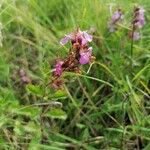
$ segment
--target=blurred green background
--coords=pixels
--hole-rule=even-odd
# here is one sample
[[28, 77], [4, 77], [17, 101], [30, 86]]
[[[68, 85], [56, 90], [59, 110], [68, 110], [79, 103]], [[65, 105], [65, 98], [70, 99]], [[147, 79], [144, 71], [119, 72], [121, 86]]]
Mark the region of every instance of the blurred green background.
[[[53, 0], [0, 0], [0, 40], [2, 44], [0, 48], [0, 149], [19, 150], [41, 150], [55, 150], [74, 149], [101, 150], [99, 149], [117, 150], [121, 149], [128, 150], [138, 149], [150, 150], [150, 49], [150, 26], [149, 22], [150, 18], [150, 0]], [[65, 73], [64, 78], [65, 81], [64, 88], [60, 90], [53, 90], [48, 84], [51, 80], [52, 70], [54, 66], [55, 59], [59, 57], [64, 58], [67, 54], [70, 45], [63, 47], [58, 43], [63, 36], [75, 30], [78, 26], [82, 30], [94, 30], [92, 43], [94, 56], [96, 57], [96, 61], [91, 65], [85, 65], [81, 67], [82, 73], [81, 75], [73, 73]], [[133, 15], [133, 10], [135, 6], [143, 6], [145, 10], [146, 25], [140, 30], [142, 37], [140, 41], [134, 42], [133, 47], [133, 57], [130, 56], [131, 48], [131, 40], [127, 37], [129, 32]], [[114, 33], [109, 33], [108, 26], [108, 22], [111, 18], [110, 9], [111, 7], [113, 12], [119, 8], [123, 11], [124, 17], [123, 21], [118, 26], [118, 30]], [[26, 75], [33, 83], [27, 84], [22, 83], [19, 73], [20, 68], [24, 70]]]

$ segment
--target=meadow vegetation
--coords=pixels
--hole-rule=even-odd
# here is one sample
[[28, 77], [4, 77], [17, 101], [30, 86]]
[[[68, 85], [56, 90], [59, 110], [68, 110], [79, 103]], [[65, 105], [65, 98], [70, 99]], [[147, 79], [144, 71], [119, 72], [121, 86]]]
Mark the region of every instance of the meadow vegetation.
[[[61, 150], [70, 149], [77, 150], [81, 149], [90, 150], [135, 150], [150, 150], [150, 26], [149, 22], [150, 18], [150, 4], [149, 0], [0, 0], [0, 65], [0, 150]], [[65, 71], [62, 76], [63, 84], [61, 88], [55, 90], [51, 85], [51, 81], [53, 77], [53, 71], [55, 64], [55, 60], [66, 57], [70, 47], [70, 43], [64, 46], [60, 45], [60, 40], [67, 34], [76, 30], [78, 27], [82, 30], [91, 32], [93, 39], [90, 44], [93, 48], [93, 56], [96, 58], [91, 63], [80, 66], [80, 73]], [[142, 6], [145, 10], [145, 26], [139, 30], [141, 37], [138, 41], [133, 41], [129, 36], [129, 32], [132, 31], [131, 24], [132, 24], [134, 7]], [[123, 17], [122, 21], [117, 24], [117, 30], [111, 33], [107, 27], [112, 15], [110, 9], [112, 13], [118, 9], [122, 9]]]

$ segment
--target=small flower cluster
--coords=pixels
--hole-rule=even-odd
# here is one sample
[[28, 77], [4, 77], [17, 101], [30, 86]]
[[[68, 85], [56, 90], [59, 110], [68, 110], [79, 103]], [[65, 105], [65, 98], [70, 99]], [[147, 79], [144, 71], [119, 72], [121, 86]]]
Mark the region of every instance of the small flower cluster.
[[27, 74], [24, 69], [20, 69], [19, 71], [19, 75], [22, 83], [27, 84], [31, 83], [31, 79], [27, 76]]
[[140, 34], [138, 30], [142, 28], [145, 24], [145, 20], [144, 15], [145, 10], [141, 7], [136, 7], [134, 11], [134, 16], [132, 24], [132, 29], [133, 27], [132, 32], [131, 34], [130, 32], [130, 37], [135, 41], [139, 40], [141, 38]]
[[90, 63], [93, 59], [94, 58], [92, 55], [92, 47], [89, 47], [88, 44], [89, 43], [92, 41], [93, 37], [85, 31], [80, 31], [82, 30], [78, 29], [76, 31], [67, 35], [65, 35], [65, 37], [60, 40], [60, 44], [63, 46], [69, 42], [70, 40], [71, 44], [71, 47], [69, 51], [68, 56], [64, 59], [60, 59], [56, 60], [56, 62], [53, 74], [54, 79], [53, 83], [53, 87], [56, 88], [58, 88], [60, 83], [62, 83], [63, 82], [57, 79], [62, 75], [62, 73], [65, 71], [78, 72], [79, 74], [80, 70], [79, 66], [82, 65]]
[[112, 16], [110, 22], [109, 20], [108, 27], [110, 32], [115, 32], [117, 28], [117, 23], [123, 19], [123, 15], [121, 9], [119, 9], [115, 11]]

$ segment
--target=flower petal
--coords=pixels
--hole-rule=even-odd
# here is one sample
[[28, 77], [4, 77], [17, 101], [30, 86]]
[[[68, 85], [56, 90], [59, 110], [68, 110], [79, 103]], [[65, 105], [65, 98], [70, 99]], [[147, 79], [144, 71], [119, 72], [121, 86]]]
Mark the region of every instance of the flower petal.
[[79, 60], [80, 64], [86, 64], [90, 62], [90, 60], [92, 53], [92, 47], [89, 47], [87, 51], [88, 52], [84, 52], [80, 53], [80, 59]]
[[89, 63], [90, 58], [89, 57], [86, 53], [82, 53], [80, 56], [79, 62], [81, 63], [79, 64], [85, 64]]
[[93, 48], [91, 47], [88, 48], [88, 52], [91, 56]]
[[62, 73], [62, 65], [64, 62], [60, 60], [59, 59], [56, 63], [54, 71], [54, 73], [56, 76], [60, 76]]
[[117, 10], [118, 11], [115, 11], [112, 17], [112, 22], [116, 22], [118, 20], [122, 17], [122, 15], [121, 11]]
[[88, 34], [87, 32], [83, 31], [83, 35], [85, 39], [89, 42], [91, 42], [93, 38], [92, 35]]
[[134, 32], [133, 35], [133, 40], [136, 41], [140, 39], [141, 37], [140, 38], [140, 33], [138, 32]]
[[60, 40], [60, 44], [63, 45], [65, 45], [67, 43], [69, 43], [67, 42], [71, 39], [70, 35], [66, 35], [65, 37]]

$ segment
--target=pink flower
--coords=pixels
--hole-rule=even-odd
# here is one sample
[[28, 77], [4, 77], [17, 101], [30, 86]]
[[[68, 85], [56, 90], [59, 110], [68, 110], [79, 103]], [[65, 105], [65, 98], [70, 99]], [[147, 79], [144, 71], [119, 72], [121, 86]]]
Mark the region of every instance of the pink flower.
[[135, 23], [135, 25], [136, 27], [141, 28], [144, 26], [145, 22], [145, 20], [143, 19], [140, 20]]
[[19, 72], [19, 74], [21, 77], [26, 76], [26, 73], [24, 69], [20, 69]]
[[92, 35], [88, 34], [87, 32], [83, 31], [83, 35], [85, 39], [89, 42], [91, 42], [93, 38]]
[[140, 39], [141, 37], [140, 38], [140, 33], [138, 32], [134, 32], [133, 35], [133, 40], [136, 41]]
[[78, 43], [82, 45], [80, 46], [83, 46], [87, 44], [89, 42], [91, 42], [93, 37], [90, 35], [85, 31], [78, 30], [77, 33], [73, 33], [66, 35], [65, 36], [65, 37], [60, 40], [60, 44], [63, 45], [67, 44], [69, 41], [73, 41], [74, 43]]
[[132, 25], [132, 29], [133, 27], [132, 32], [129, 33], [130, 38], [134, 40], [135, 41], [139, 40], [141, 37], [141, 36], [138, 30], [140, 29], [138, 28], [142, 28], [145, 24], [145, 20], [144, 15], [145, 10], [141, 7], [136, 7], [134, 10], [134, 15]]
[[30, 78], [26, 76], [22, 76], [21, 79], [22, 82], [27, 84], [31, 82]]
[[117, 27], [116, 24], [117, 26], [117, 22], [119, 22], [122, 18], [123, 20], [123, 15], [120, 9], [116, 10], [118, 11], [115, 11], [111, 18], [110, 22], [108, 23], [108, 27], [110, 32], [115, 32], [115, 31]]
[[80, 52], [80, 59], [79, 60], [80, 64], [86, 64], [90, 62], [90, 60], [92, 53], [92, 46], [91, 48], [90, 46], [86, 52]]
[[62, 66], [64, 62], [60, 60], [57, 60], [56, 63], [54, 71], [54, 75], [56, 76], [60, 76], [62, 73]]
[[65, 35], [65, 37], [60, 40], [60, 44], [63, 46], [69, 42], [69, 41], [74, 40], [75, 40], [75, 36], [73, 36], [72, 32], [71, 34]]
[[64, 38], [60, 40], [60, 44], [63, 45], [64, 45], [70, 40], [69, 36], [65, 36]]
[[89, 42], [91, 42], [93, 37], [87, 33], [88, 32], [83, 31], [80, 38], [81, 38], [82, 44], [83, 47], [85, 45]]
[[111, 19], [112, 23], [114, 23], [119, 20], [122, 19], [123, 16], [120, 10], [116, 10], [118, 11], [115, 11]]
[[141, 28], [145, 25], [145, 21], [144, 14], [145, 10], [141, 7], [142, 8], [137, 8], [136, 12], [135, 16], [136, 14], [136, 18], [134, 19], [136, 19], [134, 25], [139, 28]]

